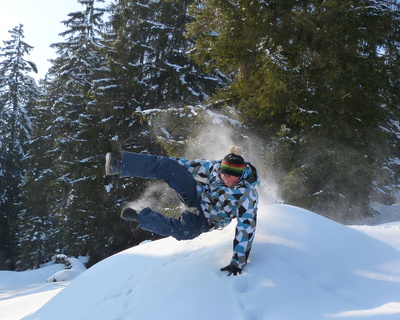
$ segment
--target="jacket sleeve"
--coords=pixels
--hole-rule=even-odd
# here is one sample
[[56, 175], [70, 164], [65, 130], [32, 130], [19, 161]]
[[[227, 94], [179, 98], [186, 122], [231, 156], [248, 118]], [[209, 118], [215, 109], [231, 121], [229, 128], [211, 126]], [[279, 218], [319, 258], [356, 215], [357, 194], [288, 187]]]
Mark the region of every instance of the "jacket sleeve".
[[181, 165], [185, 167], [194, 177], [198, 176], [202, 178], [206, 178], [209, 176], [213, 169], [216, 162], [215, 160], [204, 160], [200, 159], [194, 160], [192, 161], [181, 158], [175, 158], [179, 163]]
[[252, 190], [248, 190], [241, 198], [238, 203], [237, 211], [237, 223], [235, 233], [235, 237], [233, 243], [233, 254], [232, 258], [231, 263], [237, 266], [242, 269], [247, 262], [255, 235], [257, 218], [258, 195], [256, 190], [254, 189]]

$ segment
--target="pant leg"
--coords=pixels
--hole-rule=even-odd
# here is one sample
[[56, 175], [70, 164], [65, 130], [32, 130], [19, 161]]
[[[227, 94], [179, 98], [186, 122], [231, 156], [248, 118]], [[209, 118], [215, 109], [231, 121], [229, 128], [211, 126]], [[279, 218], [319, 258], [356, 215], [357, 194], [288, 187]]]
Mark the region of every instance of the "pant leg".
[[164, 236], [171, 236], [178, 240], [187, 240], [195, 238], [201, 234], [201, 233], [209, 231], [208, 222], [203, 214], [198, 214], [185, 210], [178, 219], [171, 218], [154, 211], [149, 208], [144, 208], [139, 214], [139, 224], [142, 229]]
[[199, 198], [198, 198], [196, 189], [197, 185], [196, 181], [186, 168], [180, 165], [177, 161], [167, 157], [140, 154], [128, 152], [123, 152], [122, 156], [121, 177], [138, 177], [146, 179], [157, 179], [165, 182], [173, 189], [177, 192], [181, 200], [189, 207], [197, 207], [201, 211]]
[[165, 181], [170, 187], [176, 191], [180, 198], [187, 207], [194, 207], [198, 209], [197, 212], [193, 212], [185, 210], [178, 219], [167, 217], [159, 213], [148, 208], [143, 209], [139, 214], [139, 224], [142, 229], [164, 236], [171, 236], [179, 240], [192, 239], [209, 230], [208, 221], [205, 217], [200, 205], [200, 201], [197, 195], [197, 182], [187, 169], [182, 166], [175, 160], [165, 157], [150, 155], [145, 155], [127, 152], [123, 152], [121, 172], [121, 176], [125, 177], [129, 176], [150, 179], [155, 179]]

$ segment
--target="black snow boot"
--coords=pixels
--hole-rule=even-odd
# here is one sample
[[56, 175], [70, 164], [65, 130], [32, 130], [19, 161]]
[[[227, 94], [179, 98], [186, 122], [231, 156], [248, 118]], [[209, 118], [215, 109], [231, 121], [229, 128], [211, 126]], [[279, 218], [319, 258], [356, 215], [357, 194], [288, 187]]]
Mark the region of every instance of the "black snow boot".
[[106, 154], [106, 158], [105, 173], [107, 175], [113, 175], [120, 174], [121, 165], [121, 161], [116, 159], [114, 154], [110, 152]]
[[139, 222], [139, 216], [136, 210], [130, 207], [124, 207], [122, 211], [120, 217], [121, 215], [121, 218], [127, 221], [132, 221]]

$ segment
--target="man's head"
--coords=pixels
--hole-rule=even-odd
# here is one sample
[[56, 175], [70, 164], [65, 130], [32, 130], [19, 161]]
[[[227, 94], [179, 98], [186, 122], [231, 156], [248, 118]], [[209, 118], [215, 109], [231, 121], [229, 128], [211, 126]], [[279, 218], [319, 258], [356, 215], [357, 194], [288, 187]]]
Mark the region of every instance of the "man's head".
[[241, 156], [243, 153], [243, 149], [239, 147], [235, 146], [234, 146], [229, 149], [229, 154], [224, 157], [221, 164], [221, 173], [223, 173], [234, 176], [239, 177], [241, 177], [244, 169], [245, 167], [245, 162], [242, 156]]
[[230, 187], [236, 184], [242, 175], [243, 171], [245, 167], [245, 162], [242, 156], [243, 152], [242, 148], [234, 146], [230, 148], [228, 156], [225, 156], [221, 163], [220, 174], [221, 172], [221, 177], [224, 182], [226, 186]]

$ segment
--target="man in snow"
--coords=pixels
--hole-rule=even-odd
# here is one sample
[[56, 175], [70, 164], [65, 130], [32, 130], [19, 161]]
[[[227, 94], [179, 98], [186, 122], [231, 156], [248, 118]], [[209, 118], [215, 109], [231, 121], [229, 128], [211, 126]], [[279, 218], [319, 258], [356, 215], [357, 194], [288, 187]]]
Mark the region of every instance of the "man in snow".
[[[192, 239], [204, 232], [222, 228], [229, 224], [233, 218], [237, 218], [237, 222], [233, 247], [233, 255], [229, 265], [220, 270], [229, 272], [227, 276], [240, 274], [248, 259], [255, 234], [258, 203], [258, 195], [256, 187], [259, 183], [256, 169], [250, 162], [245, 162], [242, 156], [243, 149], [239, 147], [231, 147], [227, 156], [222, 160], [198, 160], [190, 161], [185, 159], [165, 157], [127, 152], [122, 152], [122, 160], [117, 160], [113, 153], [106, 153], [106, 175], [120, 174], [121, 177], [138, 177], [148, 179], [155, 179], [165, 181], [171, 188], [175, 190], [186, 207], [178, 219], [165, 216], [149, 208], [145, 208], [139, 211], [127, 206], [122, 210], [121, 217], [128, 221], [137, 221], [142, 229], [164, 236], [171, 236], [178, 240]], [[202, 182], [195, 179], [196, 176], [207, 180]]]

